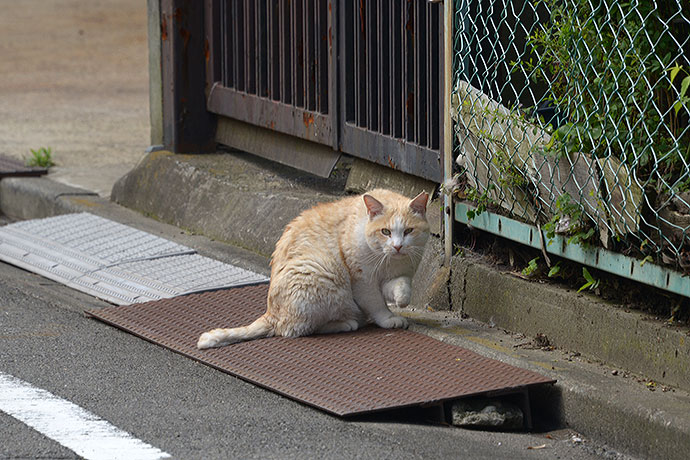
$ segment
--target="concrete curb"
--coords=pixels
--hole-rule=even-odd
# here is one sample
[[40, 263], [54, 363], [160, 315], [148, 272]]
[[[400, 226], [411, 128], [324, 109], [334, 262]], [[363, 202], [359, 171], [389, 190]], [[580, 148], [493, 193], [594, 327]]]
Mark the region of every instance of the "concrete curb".
[[[496, 321], [548, 334], [552, 343], [572, 349], [586, 346], [597, 333], [592, 330], [590, 338], [575, 330], [574, 337], [582, 336], [580, 342], [561, 342], [561, 327], [571, 325], [577, 318], [593, 314], [599, 306], [553, 286], [541, 286], [500, 273], [473, 259], [455, 259], [451, 269], [440, 267], [438, 242], [429, 246], [425, 259], [425, 267], [415, 279], [417, 308], [403, 312], [415, 321], [414, 329], [514, 365], [530, 368], [558, 379], [560, 383], [532, 394], [532, 404], [542, 423], [552, 427], [554, 423], [563, 424], [622, 451], [651, 458], [685, 458], [690, 441], [690, 396], [680, 390], [672, 392], [652, 391], [632, 377], [613, 376], [612, 369], [560, 351], [529, 350], [519, 346], [526, 339], [460, 317], [460, 311], [428, 311], [425, 304], [440, 308], [462, 306], [464, 312], [481, 319]], [[284, 223], [267, 224], [267, 218], [288, 220], [314, 202], [339, 197], [338, 189], [319, 181], [288, 185], [294, 179], [270, 167], [264, 176], [252, 169], [246, 175], [246, 182], [223, 176], [233, 168], [214, 169], [217, 158], [206, 156], [190, 158], [161, 154], [121, 179], [115, 188], [113, 196], [170, 225], [151, 219], [83, 190], [58, 184], [48, 179], [7, 179], [0, 181], [0, 211], [13, 218], [36, 218], [69, 212], [88, 211], [164, 236], [196, 248], [207, 255], [264, 273], [268, 273], [267, 258]], [[182, 231], [178, 227], [204, 232], [207, 236], [231, 242], [238, 241], [247, 251]], [[561, 305], [557, 310], [544, 309], [548, 303]], [[498, 303], [504, 309], [501, 317], [495, 315]], [[232, 205], [221, 206], [228, 196], [233, 198]], [[246, 167], [262, 169], [262, 165], [250, 162]], [[449, 289], [448, 278], [453, 280], [450, 286], [462, 286], [461, 290]], [[600, 345], [590, 344], [593, 354]], [[174, 213], [177, 204], [186, 208]], [[247, 217], [232, 218], [235, 212]], [[575, 317], [561, 316], [576, 311]], [[277, 202], [268, 208], [266, 201]]]
[[570, 291], [556, 285], [524, 280], [486, 265], [478, 257], [467, 256], [453, 258], [450, 283], [451, 307], [485, 323], [492, 322], [500, 327], [534, 337], [538, 334], [544, 334], [553, 346], [579, 352], [588, 357], [643, 375], [652, 380], [686, 390], [690, 390], [690, 337], [685, 329], [669, 326], [659, 321], [653, 321], [645, 314], [610, 305], [592, 295]]
[[191, 155], [175, 155], [163, 151], [150, 154], [133, 170], [118, 181], [113, 188], [111, 199], [120, 204], [176, 226], [253, 251], [269, 257], [286, 224], [303, 211], [320, 202], [331, 201], [343, 195], [342, 188], [335, 187], [330, 181], [311, 176], [307, 178], [287, 168], [288, 174], [278, 174], [274, 163], [252, 157], [231, 154]]

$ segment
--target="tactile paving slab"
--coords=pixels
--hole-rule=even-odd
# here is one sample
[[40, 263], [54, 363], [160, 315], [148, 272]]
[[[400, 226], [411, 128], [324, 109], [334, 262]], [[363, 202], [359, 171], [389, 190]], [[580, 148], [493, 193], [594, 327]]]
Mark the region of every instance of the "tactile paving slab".
[[355, 332], [294, 338], [275, 337], [234, 344], [221, 348], [198, 350], [195, 343], [201, 333], [216, 327], [234, 327], [248, 324], [264, 312], [268, 285], [257, 285], [191, 295], [130, 306], [92, 310], [87, 314], [150, 341], [265, 388], [336, 415], [343, 416], [375, 412], [394, 408], [433, 404], [474, 395], [517, 392], [534, 385], [555, 382], [539, 374], [484, 357], [468, 350], [408, 330], [391, 330], [369, 327]]
[[79, 213], [18, 222], [0, 228], [0, 260], [16, 265], [81, 291], [120, 305], [125, 305], [209, 290], [267, 282], [267, 277], [196, 254], [195, 250], [137, 229], [88, 213]]
[[26, 166], [21, 162], [12, 158], [0, 155], [0, 179], [6, 177], [24, 177], [39, 176], [47, 174], [47, 168]]

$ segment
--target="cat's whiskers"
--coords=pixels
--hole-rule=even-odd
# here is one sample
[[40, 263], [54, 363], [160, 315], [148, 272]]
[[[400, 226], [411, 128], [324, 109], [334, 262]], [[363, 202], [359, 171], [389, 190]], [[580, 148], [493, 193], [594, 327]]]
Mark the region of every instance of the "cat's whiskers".
[[379, 273], [381, 269], [387, 262], [388, 258], [386, 254], [382, 252], [380, 256], [377, 260], [372, 273], [372, 279], [371, 277], [372, 282], [375, 278], [379, 278]]
[[421, 261], [421, 260], [423, 256], [423, 248], [421, 248], [416, 246], [412, 246], [408, 248], [408, 254], [407, 254], [410, 260], [413, 264]]
[[373, 268], [370, 274], [370, 282], [372, 282], [377, 278], [378, 278], [381, 270], [384, 266], [384, 263], [387, 266], [389, 258], [386, 253], [382, 251], [378, 252], [373, 251], [368, 255], [367, 259]]

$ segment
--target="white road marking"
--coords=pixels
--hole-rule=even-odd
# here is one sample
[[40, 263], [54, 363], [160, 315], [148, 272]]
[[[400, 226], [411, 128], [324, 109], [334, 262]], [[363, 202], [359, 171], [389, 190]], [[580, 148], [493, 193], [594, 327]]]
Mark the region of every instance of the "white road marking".
[[13, 376], [0, 372], [0, 410], [8, 414], [85, 458], [94, 460], [135, 459], [143, 460], [168, 458], [170, 455], [140, 440], [71, 402], [60, 398], [43, 389], [37, 388]]

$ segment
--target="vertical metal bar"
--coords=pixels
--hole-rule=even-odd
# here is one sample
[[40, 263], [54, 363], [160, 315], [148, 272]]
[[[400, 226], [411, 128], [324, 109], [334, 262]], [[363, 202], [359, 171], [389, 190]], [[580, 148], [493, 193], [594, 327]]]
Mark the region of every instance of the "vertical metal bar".
[[316, 54], [314, 50], [315, 41], [314, 38], [314, 32], [316, 21], [314, 14], [314, 8], [315, 0], [304, 0], [303, 10], [304, 30], [304, 62], [305, 98], [305, 108], [311, 111], [315, 111], [316, 91], [315, 71], [316, 65]]
[[390, 71], [389, 45], [391, 33], [389, 26], [390, 8], [390, 0], [379, 0], [378, 42], [379, 56], [379, 98], [380, 116], [379, 131], [385, 134], [390, 134], [391, 130], [390, 99], [390, 81], [393, 76]]
[[254, 94], [259, 95], [261, 91], [260, 86], [260, 54], [261, 48], [260, 31], [261, 27], [259, 21], [261, 0], [255, 0], [252, 4], [252, 16], [250, 19], [253, 25], [253, 30], [250, 31], [250, 37], [252, 37], [253, 42], [253, 46], [251, 46], [250, 50], [252, 54], [251, 58], [254, 69], [253, 75], [251, 75], [254, 88]]
[[420, 22], [419, 7], [421, 2], [414, 2], [413, 13], [413, 25], [412, 54], [414, 62], [413, 65], [413, 78], [414, 82], [413, 87], [413, 95], [414, 104], [413, 108], [414, 128], [414, 135], [413, 140], [415, 143], [419, 143], [420, 137], [420, 124], [419, 113], [421, 108], [419, 99], [420, 93], [420, 74], [419, 63], [421, 54], [418, 45], [420, 42], [419, 38], [420, 34]]
[[362, 22], [363, 31], [362, 40], [362, 48], [363, 52], [362, 63], [362, 79], [361, 83], [363, 91], [363, 95], [362, 99], [363, 109], [365, 114], [363, 128], [369, 128], [369, 123], [371, 119], [370, 110], [370, 78], [369, 49], [372, 31], [369, 26], [369, 19], [370, 17], [368, 9], [370, 2], [364, 2], [360, 2], [360, 7], [363, 11]]
[[416, 82], [416, 105], [415, 109], [416, 117], [416, 143], [422, 146], [428, 146], [427, 120], [428, 116], [427, 94], [428, 80], [430, 68], [427, 65], [427, 48], [428, 37], [426, 33], [427, 21], [427, 12], [430, 4], [426, 2], [417, 2], [415, 25], [416, 34], [415, 38]]
[[352, 12], [353, 22], [352, 24], [353, 28], [352, 32], [353, 36], [354, 50], [354, 85], [351, 90], [354, 92], [355, 122], [356, 126], [361, 126], [360, 95], [361, 82], [360, 81], [360, 44], [361, 40], [360, 27], [360, 16], [358, 12], [358, 7], [355, 2], [351, 2], [351, 6], [353, 10]]
[[[331, 45], [332, 39], [329, 10], [333, 8], [329, 0], [319, 0], [319, 49], [320, 60], [319, 71], [320, 86], [319, 99], [320, 102], [319, 107], [320, 112], [326, 114], [331, 113], [329, 109], [330, 79], [337, 80], [334, 73], [333, 77], [329, 77], [329, 50]], [[332, 119], [335, 119], [335, 112], [332, 112], [333, 116]]]
[[402, 6], [397, 0], [393, 0], [391, 5], [392, 9], [391, 14], [391, 42], [392, 76], [393, 74], [391, 89], [391, 111], [393, 119], [393, 128], [392, 133], [393, 137], [401, 139], [404, 138], [404, 111], [405, 109], [403, 92], [403, 84], [404, 78], [402, 60], [403, 53], [402, 48], [404, 32], [404, 23], [401, 17]]
[[297, 78], [296, 76], [297, 68], [296, 61], [297, 49], [295, 25], [295, 21], [294, 17], [295, 13], [295, 3], [291, 0], [286, 0], [289, 13], [289, 30], [290, 36], [286, 43], [286, 49], [289, 53], [290, 58], [289, 60], [290, 64], [291, 86], [290, 92], [292, 96], [292, 104], [296, 106], [296, 89], [295, 87]]
[[256, 0], [246, 0], [247, 22], [248, 26], [246, 30], [246, 57], [247, 61], [246, 78], [247, 92], [251, 94], [257, 94], [257, 64], [256, 60], [257, 50], [257, 39], [256, 10]]
[[244, 11], [244, 0], [233, 0], [233, 15], [235, 27], [233, 28], [234, 36], [233, 42], [234, 46], [232, 52], [234, 64], [234, 76], [235, 86], [238, 91], [245, 91], [244, 78], [244, 26], [245, 22]]
[[268, 17], [269, 25], [269, 47], [270, 51], [269, 58], [269, 72], [268, 76], [270, 89], [269, 90], [269, 96], [272, 100], [277, 101], [281, 100], [280, 81], [280, 68], [282, 60], [280, 49], [280, 17], [279, 0], [269, 0]]
[[292, 24], [294, 31], [294, 57], [293, 57], [295, 69], [294, 68], [295, 81], [293, 94], [294, 104], [299, 107], [304, 107], [304, 94], [305, 90], [304, 73], [304, 43], [303, 39], [304, 35], [303, 12], [303, 0], [293, 0], [293, 20]]
[[342, 40], [341, 41], [340, 49], [344, 58], [341, 73], [341, 95], [340, 103], [344, 105], [342, 123], [352, 122], [357, 123], [356, 98], [357, 98], [356, 83], [356, 37], [356, 21], [351, 7], [353, 3], [346, 0], [342, 0], [340, 4], [342, 8], [340, 16], [341, 28], [340, 26]]
[[382, 45], [382, 38], [381, 34], [382, 24], [381, 17], [382, 9], [382, 4], [381, 0], [377, 0], [374, 8], [377, 12], [376, 25], [376, 42], [375, 46], [376, 52], [376, 63], [375, 61], [377, 79], [376, 80], [376, 91], [377, 99], [374, 103], [377, 109], [378, 120], [376, 127], [376, 131], [380, 133], [383, 132], [382, 121], [382, 117], [381, 115], [383, 110], [382, 91], [382, 53], [381, 49]]
[[293, 105], [298, 105], [297, 100], [297, 89], [296, 85], [298, 80], [297, 75], [298, 68], [297, 61], [297, 46], [298, 48], [297, 39], [295, 15], [296, 7], [294, 1], [288, 0], [288, 4], [290, 9], [290, 27], [291, 37], [287, 45], [289, 47], [291, 55], [291, 73], [293, 77], [292, 80], [291, 94], [293, 95]]
[[356, 47], [355, 70], [356, 74], [355, 87], [353, 89], [356, 93], [355, 103], [357, 115], [357, 126], [362, 127], [366, 127], [366, 82], [365, 43], [366, 38], [365, 19], [364, 21], [365, 13], [363, 2], [353, 2], [354, 14], [356, 19], [354, 22], [355, 28], [354, 32]]
[[377, 4], [373, 1], [366, 2], [367, 7], [366, 18], [367, 29], [366, 40], [366, 71], [367, 75], [366, 84], [367, 93], [366, 97], [367, 111], [367, 127], [372, 131], [378, 131], [378, 100], [377, 49]]
[[266, 97], [271, 100], [273, 99], [273, 19], [273, 6], [274, 0], [263, 0], [265, 3], [264, 16], [265, 24], [266, 47], [265, 51], [266, 61]]
[[399, 137], [403, 140], [407, 138], [407, 50], [407, 2], [401, 2], [399, 13], [399, 25], [398, 29], [399, 37], [399, 52], [398, 56], [400, 69], [397, 80], [399, 80], [399, 91], [398, 95], [400, 107], [399, 112], [401, 117], [400, 124], [400, 133]]
[[[329, 9], [329, 15], [332, 21], [330, 25], [329, 31], [338, 38], [337, 43], [329, 42], [331, 45], [329, 62], [331, 71], [337, 68], [339, 81], [335, 78], [331, 78], [330, 87], [337, 86], [339, 99], [334, 100], [331, 95], [329, 103], [336, 102], [335, 106], [331, 105], [331, 112], [334, 117], [340, 115], [334, 120], [337, 130], [334, 143], [334, 149], [341, 150], [342, 144], [349, 122], [355, 119], [355, 108], [351, 90], [354, 86], [353, 80], [354, 68], [354, 40], [352, 36], [354, 28], [352, 24], [354, 20], [349, 9], [350, 2], [346, 0], [339, 0], [337, 12], [332, 6]], [[345, 65], [337, 64], [336, 56], [343, 55]], [[329, 0], [329, 5], [331, 5], [336, 0]], [[336, 36], [333, 30], [339, 30]]]
[[430, 123], [428, 131], [429, 135], [429, 147], [432, 149], [440, 149], [440, 137], [442, 125], [442, 113], [439, 107], [442, 106], [441, 99], [441, 92], [440, 88], [443, 88], [443, 64], [442, 60], [435, 57], [442, 56], [443, 42], [443, 9], [437, 4], [433, 4], [429, 14], [429, 23], [428, 34], [430, 46], [428, 56], [429, 68], [431, 69], [429, 83], [430, 88], [428, 110]]
[[[443, 95], [443, 144], [442, 148], [443, 162], [443, 173], [444, 181], [450, 179], [452, 175], [453, 158], [452, 123], [450, 113], [450, 103], [452, 87], [452, 56], [453, 44], [452, 46], [454, 2], [449, 1], [445, 1], [443, 7], [443, 29], [444, 33], [443, 42], [443, 72], [444, 76]], [[446, 266], [449, 267], [452, 254], [453, 244], [453, 220], [454, 222], [452, 196], [449, 194], [444, 194], [444, 210], [443, 214], [444, 230], [444, 261]]]
[[408, 0], [407, 7], [404, 11], [405, 15], [405, 35], [403, 51], [405, 66], [405, 93], [404, 95], [405, 99], [404, 103], [405, 111], [405, 139], [411, 141], [415, 141], [415, 124], [414, 89], [415, 85], [414, 72], [414, 41], [413, 43], [415, 22], [414, 13], [414, 3]]
[[243, 22], [245, 25], [243, 31], [243, 40], [244, 46], [242, 50], [242, 58], [244, 62], [244, 68], [243, 66], [244, 74], [243, 79], [244, 81], [245, 91], [249, 93], [251, 92], [251, 65], [249, 55], [252, 44], [249, 38], [249, 32], [248, 28], [251, 27], [250, 22], [251, 15], [249, 9], [249, 5], [253, 3], [254, 0], [243, 0], [244, 18]]
[[434, 118], [432, 114], [435, 113], [433, 109], [438, 102], [438, 98], [435, 102], [432, 98], [434, 86], [436, 82], [436, 75], [434, 65], [430, 56], [440, 56], [439, 53], [434, 54], [434, 29], [432, 28], [435, 9], [435, 3], [427, 3], [426, 12], [426, 23], [424, 28], [427, 36], [426, 44], [426, 56], [424, 64], [427, 70], [427, 81], [425, 98], [427, 107], [426, 118], [427, 146], [433, 149], [433, 122]]
[[230, 82], [231, 55], [229, 51], [228, 43], [230, 42], [230, 27], [226, 25], [228, 14], [229, 0], [223, 0], [216, 2], [213, 0], [207, 0], [207, 8], [205, 12], [205, 19], [207, 26], [207, 34], [210, 34], [208, 53], [210, 57], [210, 66], [207, 70], [207, 84], [212, 85], [214, 81], [220, 81], [223, 86], [231, 87]]
[[205, 55], [206, 63], [206, 84], [209, 89], [215, 82], [219, 81], [223, 82], [224, 69], [226, 65], [225, 53], [223, 53], [222, 36], [220, 32], [224, 30], [226, 1], [205, 0], [204, 5], [205, 9], [204, 14]]
[[198, 32], [204, 29], [204, 2], [185, 2], [181, 0], [162, 0], [160, 4], [161, 46], [161, 75], [162, 83], [161, 104], [163, 145], [172, 152], [187, 153], [198, 153], [215, 150], [215, 119], [207, 110], [207, 102], [204, 88], [206, 81], [205, 71], [204, 34]]
[[268, 39], [269, 22], [267, 16], [268, 4], [270, 0], [259, 0], [257, 3], [256, 17], [257, 29], [257, 73], [257, 95], [261, 97], [268, 97], [269, 92], [268, 67], [270, 49]]
[[313, 10], [314, 24], [311, 39], [313, 43], [314, 60], [312, 72], [313, 76], [314, 94], [314, 110], [320, 113], [321, 103], [321, 97], [320, 99], [321, 89], [320, 71], [321, 63], [321, 51], [320, 28], [321, 30], [320, 0], [313, 0]]
[[306, 0], [296, 0], [301, 3], [302, 11], [298, 18], [302, 29], [302, 86], [302, 92], [304, 99], [304, 108], [308, 110], [309, 108], [309, 27], [309, 7]]
[[281, 38], [281, 102], [292, 105], [293, 101], [293, 77], [294, 73], [292, 56], [293, 46], [291, 23], [291, 10], [289, 0], [281, 0], [280, 6]]
[[223, 75], [224, 84], [228, 87], [235, 87], [236, 83], [235, 76], [235, 57], [234, 53], [235, 43], [234, 38], [235, 26], [230, 24], [229, 18], [232, 14], [233, 0], [227, 0], [222, 2], [224, 6], [223, 9], [221, 30], [222, 42], [221, 58], [224, 66]]

